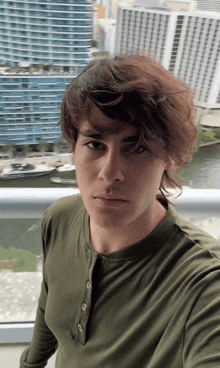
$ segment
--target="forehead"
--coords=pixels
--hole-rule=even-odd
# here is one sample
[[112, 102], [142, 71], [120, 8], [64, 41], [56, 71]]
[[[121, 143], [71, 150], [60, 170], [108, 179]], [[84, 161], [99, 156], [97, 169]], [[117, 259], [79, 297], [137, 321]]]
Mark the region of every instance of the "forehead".
[[137, 137], [137, 129], [131, 125], [127, 123], [112, 119], [103, 114], [103, 113], [98, 107], [94, 106], [93, 106], [89, 113], [81, 119], [80, 118], [79, 129], [79, 133], [89, 132], [90, 131], [99, 133], [103, 135], [107, 135], [111, 134], [123, 136], [126, 135], [136, 135]]

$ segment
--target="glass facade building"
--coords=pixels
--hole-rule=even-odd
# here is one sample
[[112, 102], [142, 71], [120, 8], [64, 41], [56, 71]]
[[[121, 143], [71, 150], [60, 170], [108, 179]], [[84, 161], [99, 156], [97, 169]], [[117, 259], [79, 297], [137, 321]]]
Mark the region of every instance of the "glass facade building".
[[16, 1], [0, 0], [0, 46], [1, 52], [0, 59], [1, 63], [8, 63], [11, 67], [20, 62], [27, 62], [33, 65], [42, 64], [52, 64], [58, 66], [62, 66], [69, 67], [77, 73], [81, 71], [88, 61], [88, 51], [89, 51], [92, 27], [91, 14], [91, 3], [87, 0], [67, 0], [63, 1], [59, 0], [45, 0], [41, 1], [37, 0], [14, 0]]
[[16, 0], [12, 1], [6, 0], [0, 0], [0, 65], [9, 67], [7, 71], [0, 72], [0, 147], [10, 142], [17, 146], [37, 144], [41, 141], [53, 143], [61, 139], [61, 129], [57, 127], [60, 117], [60, 107], [66, 87], [84, 68], [88, 63], [91, 46], [92, 22], [92, 3], [88, 0]]
[[61, 130], [57, 125], [60, 119], [60, 108], [66, 86], [75, 78], [73, 75], [39, 75], [35, 76], [29, 75], [20, 75], [14, 76], [7, 75], [0, 77], [0, 147], [10, 142], [15, 146], [36, 145], [43, 141], [53, 143], [61, 139]]

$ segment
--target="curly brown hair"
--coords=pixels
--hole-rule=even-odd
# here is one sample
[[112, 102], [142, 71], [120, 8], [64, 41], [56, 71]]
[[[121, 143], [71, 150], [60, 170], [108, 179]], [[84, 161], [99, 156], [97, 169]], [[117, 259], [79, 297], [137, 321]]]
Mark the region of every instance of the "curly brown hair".
[[[115, 119], [115, 123], [105, 129], [105, 133], [116, 132], [131, 124], [136, 128], [141, 141], [145, 143], [150, 151], [157, 156], [171, 158], [178, 167], [185, 165], [189, 163], [195, 150], [195, 143], [197, 136], [196, 111], [191, 90], [184, 82], [175, 77], [160, 64], [147, 55], [124, 55], [126, 56], [112, 58], [108, 57], [103, 59], [92, 61], [77, 78], [73, 80], [67, 89], [62, 103], [61, 116], [61, 125], [64, 137], [70, 142], [73, 148], [77, 139], [80, 121], [89, 114], [94, 103], [108, 118]], [[179, 186], [173, 179], [166, 169], [161, 182], [160, 191], [165, 198], [166, 185]]]

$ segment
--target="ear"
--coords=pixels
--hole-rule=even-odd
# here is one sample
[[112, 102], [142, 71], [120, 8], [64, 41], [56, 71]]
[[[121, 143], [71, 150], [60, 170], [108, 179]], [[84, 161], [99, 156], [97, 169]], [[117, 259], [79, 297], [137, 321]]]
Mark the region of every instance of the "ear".
[[165, 170], [170, 170], [168, 171], [172, 170], [176, 170], [178, 167], [178, 166], [174, 160], [170, 157], [167, 159], [167, 161], [165, 166]]

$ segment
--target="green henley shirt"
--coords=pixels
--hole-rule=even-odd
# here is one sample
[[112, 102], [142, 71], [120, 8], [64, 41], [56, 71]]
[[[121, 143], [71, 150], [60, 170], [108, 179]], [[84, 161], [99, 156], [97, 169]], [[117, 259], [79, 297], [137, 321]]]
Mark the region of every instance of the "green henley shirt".
[[42, 232], [44, 259], [42, 288], [37, 313], [33, 339], [28, 348], [23, 352], [20, 363], [20, 368], [45, 368], [48, 358], [57, 350], [56, 368], [215, 368], [220, 367], [220, 245], [206, 233], [187, 222], [170, 206], [166, 217], [150, 235], [142, 241], [123, 250], [108, 254], [97, 254], [90, 244], [89, 233], [89, 217], [80, 197], [70, 197], [62, 198], [46, 212], [42, 224]]

